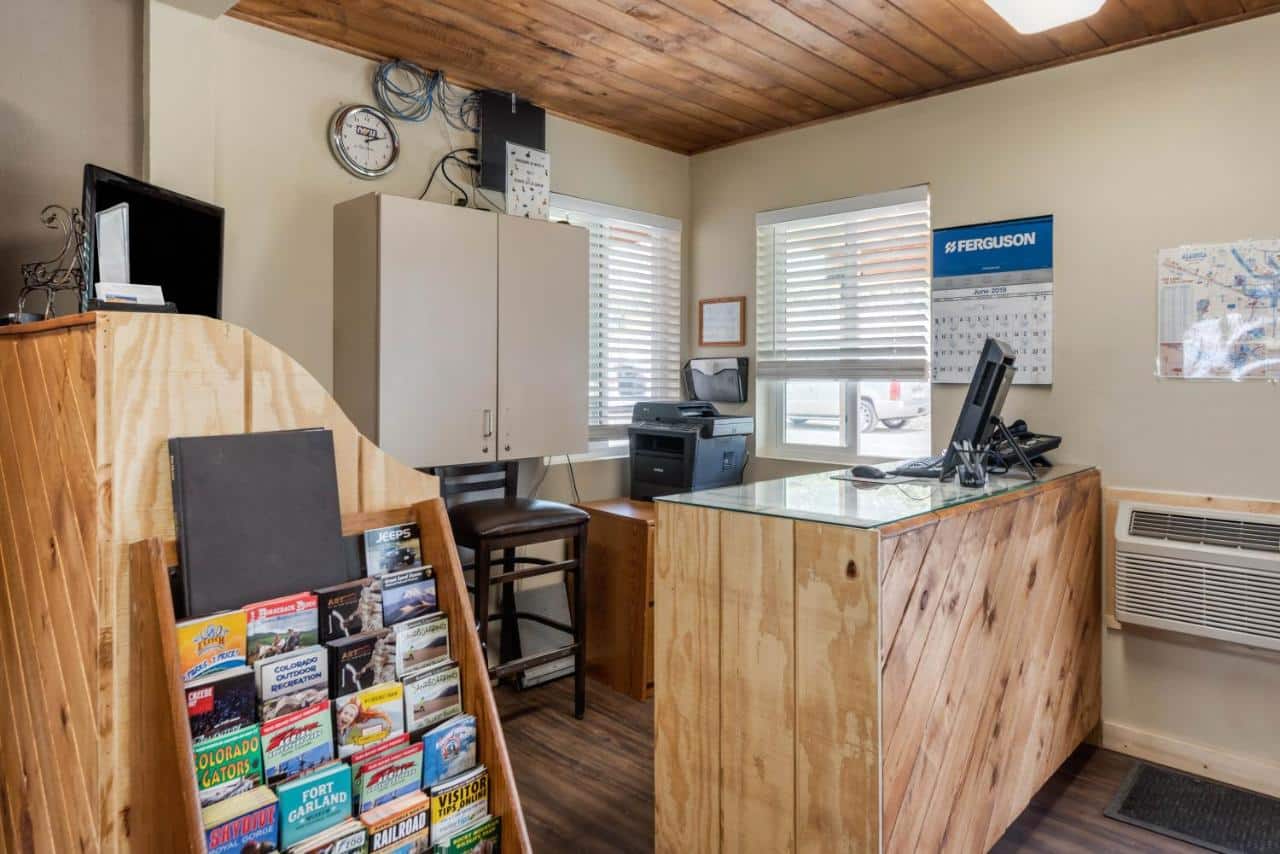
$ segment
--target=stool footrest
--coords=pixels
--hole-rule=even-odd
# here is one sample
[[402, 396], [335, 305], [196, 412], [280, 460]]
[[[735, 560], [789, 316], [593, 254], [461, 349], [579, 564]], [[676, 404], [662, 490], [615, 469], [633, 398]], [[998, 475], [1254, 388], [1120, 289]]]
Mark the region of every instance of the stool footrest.
[[490, 575], [489, 586], [509, 583], [527, 578], [534, 577], [559, 571], [574, 572], [578, 569], [578, 560], [571, 559], [562, 561], [540, 564], [521, 569]]
[[[558, 621], [540, 614], [522, 611], [516, 611], [514, 617], [518, 620], [531, 620], [566, 633], [571, 635], [575, 632], [572, 625]], [[488, 616], [488, 622], [493, 622], [502, 620], [504, 615], [500, 613], [498, 614], [492, 614]]]
[[524, 657], [489, 668], [490, 677], [499, 678], [515, 673], [522, 672], [533, 667], [571, 656], [576, 652], [579, 645], [575, 642], [552, 650], [534, 655]]

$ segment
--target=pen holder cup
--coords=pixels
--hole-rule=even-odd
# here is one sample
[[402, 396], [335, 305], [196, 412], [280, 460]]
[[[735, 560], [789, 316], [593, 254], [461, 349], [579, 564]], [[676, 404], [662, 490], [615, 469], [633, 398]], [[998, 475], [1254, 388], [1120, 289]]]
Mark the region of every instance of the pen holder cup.
[[960, 485], [969, 488], [981, 488], [986, 486], [988, 482], [987, 470], [981, 463], [977, 463], [971, 467], [961, 465], [957, 467], [957, 475]]

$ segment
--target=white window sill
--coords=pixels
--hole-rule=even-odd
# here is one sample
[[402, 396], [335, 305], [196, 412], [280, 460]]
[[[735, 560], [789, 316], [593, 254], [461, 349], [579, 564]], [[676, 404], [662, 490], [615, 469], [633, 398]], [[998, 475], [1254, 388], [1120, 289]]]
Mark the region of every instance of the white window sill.
[[864, 464], [877, 465], [884, 462], [897, 461], [903, 458], [897, 457], [882, 457], [869, 455], [840, 457], [824, 457], [817, 455], [806, 455], [802, 453], [787, 451], [774, 451], [767, 453], [759, 453], [755, 455], [755, 459], [779, 462], [790, 462], [831, 466], [835, 468]]
[[[603, 440], [590, 442], [587, 451], [579, 454], [568, 455], [568, 461], [576, 464], [584, 462], [591, 462], [620, 459], [625, 459], [629, 457], [629, 440]], [[562, 465], [566, 464], [566, 455], [560, 455], [552, 458], [544, 458], [544, 465], [549, 466]]]

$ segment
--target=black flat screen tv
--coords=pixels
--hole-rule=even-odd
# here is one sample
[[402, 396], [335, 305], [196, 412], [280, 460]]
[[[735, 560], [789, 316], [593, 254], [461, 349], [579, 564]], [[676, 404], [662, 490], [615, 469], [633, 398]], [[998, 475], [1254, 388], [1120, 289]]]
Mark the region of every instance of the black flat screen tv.
[[85, 164], [82, 209], [85, 220], [89, 270], [86, 299], [96, 296], [93, 290], [100, 277], [97, 247], [97, 213], [122, 203], [128, 203], [130, 284], [161, 285], [166, 300], [175, 304], [178, 312], [219, 318], [221, 314], [221, 292], [224, 214], [223, 208], [168, 190], [92, 164]]

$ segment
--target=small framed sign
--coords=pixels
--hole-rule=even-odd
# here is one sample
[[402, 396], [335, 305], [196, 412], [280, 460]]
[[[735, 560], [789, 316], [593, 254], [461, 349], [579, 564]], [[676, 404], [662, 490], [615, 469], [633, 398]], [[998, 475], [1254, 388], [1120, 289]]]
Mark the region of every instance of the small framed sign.
[[746, 296], [717, 298], [699, 300], [699, 346], [746, 346]]

